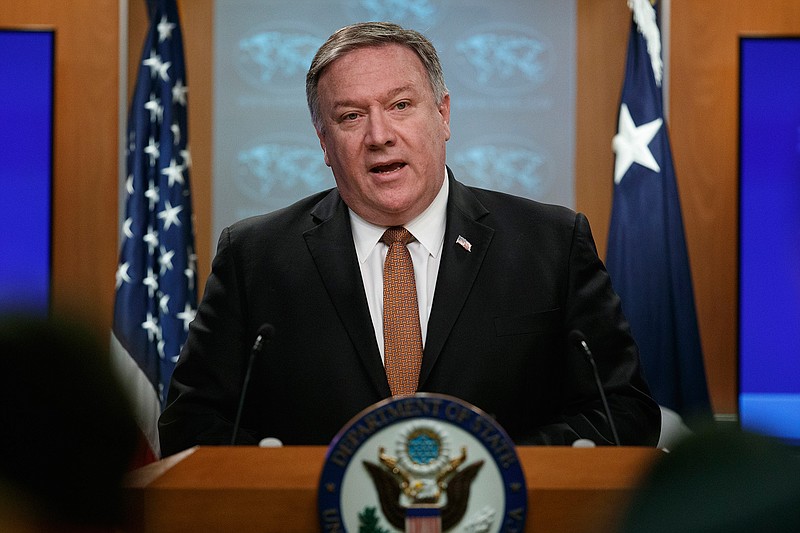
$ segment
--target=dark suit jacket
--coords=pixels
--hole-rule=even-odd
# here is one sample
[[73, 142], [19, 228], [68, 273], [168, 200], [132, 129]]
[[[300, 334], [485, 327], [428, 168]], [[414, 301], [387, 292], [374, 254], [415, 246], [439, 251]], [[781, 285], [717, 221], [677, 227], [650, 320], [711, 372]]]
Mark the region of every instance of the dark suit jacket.
[[[575, 347], [568, 345], [567, 334], [575, 328], [585, 333], [598, 365], [621, 440], [625, 444], [656, 444], [661, 416], [641, 375], [637, 349], [595, 245], [586, 218], [568, 209], [465, 186], [451, 176], [445, 240], [424, 352], [418, 390], [458, 396], [494, 416], [517, 443], [569, 444], [581, 436], [605, 444], [612, 438], [589, 366]], [[279, 438], [284, 444], [326, 444], [349, 419], [368, 406], [391, 395], [377, 346], [354, 247], [347, 208], [335, 189], [309, 197], [285, 209], [236, 223], [223, 231], [203, 299], [174, 373], [166, 408], [160, 420], [161, 451], [165, 456], [195, 444], [228, 444], [249, 353], [259, 326], [272, 323], [276, 335], [255, 363], [237, 443], [255, 443], [267, 436]], [[472, 244], [470, 252], [455, 242], [460, 235]]]

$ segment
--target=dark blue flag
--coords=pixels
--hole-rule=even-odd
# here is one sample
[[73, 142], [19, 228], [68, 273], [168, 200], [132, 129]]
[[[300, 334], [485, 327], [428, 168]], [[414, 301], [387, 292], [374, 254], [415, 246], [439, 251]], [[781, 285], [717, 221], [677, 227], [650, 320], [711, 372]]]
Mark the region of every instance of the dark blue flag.
[[683, 416], [704, 416], [710, 412], [710, 408], [681, 211], [668, 135], [663, 115], [660, 39], [654, 7], [646, 0], [628, 2], [633, 9], [626, 68], [619, 115], [619, 130], [613, 141], [616, 156], [613, 201], [608, 245], [607, 266], [640, 349], [644, 372], [657, 402]]
[[187, 143], [187, 87], [182, 39], [175, 0], [150, 1], [150, 25], [144, 46], [128, 120], [127, 135], [127, 157], [126, 204], [119, 264], [116, 275], [116, 295], [113, 324], [112, 348], [136, 403], [138, 421], [154, 452], [158, 457], [157, 419], [162, 408], [171, 375], [197, 306], [196, 263], [189, 175], [191, 160]]

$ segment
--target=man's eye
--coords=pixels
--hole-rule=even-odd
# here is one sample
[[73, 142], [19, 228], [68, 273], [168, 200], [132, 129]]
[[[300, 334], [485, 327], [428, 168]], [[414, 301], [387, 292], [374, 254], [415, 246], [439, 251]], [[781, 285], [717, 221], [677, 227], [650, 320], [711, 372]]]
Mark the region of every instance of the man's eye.
[[398, 102], [396, 105], [396, 109], [401, 110], [403, 110], [407, 108], [409, 104], [407, 103], [409, 102]]
[[352, 121], [357, 119], [358, 118], [358, 114], [354, 112], [353, 113], [349, 113], [344, 115], [343, 118], [343, 120], [348, 121]]

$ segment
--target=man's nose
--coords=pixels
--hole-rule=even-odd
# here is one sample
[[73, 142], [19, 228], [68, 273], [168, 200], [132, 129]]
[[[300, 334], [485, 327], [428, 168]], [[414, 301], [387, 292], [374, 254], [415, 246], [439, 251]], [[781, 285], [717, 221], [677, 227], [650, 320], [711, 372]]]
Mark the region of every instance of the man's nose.
[[395, 132], [390, 119], [381, 111], [370, 113], [368, 118], [366, 138], [366, 143], [371, 147], [378, 148], [386, 146], [392, 146], [395, 142]]

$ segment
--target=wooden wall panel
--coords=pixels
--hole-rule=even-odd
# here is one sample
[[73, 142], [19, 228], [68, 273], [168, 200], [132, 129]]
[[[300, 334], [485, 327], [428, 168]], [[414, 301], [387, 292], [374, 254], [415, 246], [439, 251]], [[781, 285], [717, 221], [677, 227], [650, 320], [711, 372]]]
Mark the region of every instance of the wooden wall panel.
[[617, 128], [617, 109], [621, 92], [626, 57], [628, 33], [630, 25], [630, 11], [623, 0], [578, 0], [577, 7], [577, 73], [575, 191], [577, 209], [585, 213], [589, 219], [600, 256], [605, 258], [607, 238], [610, 220], [610, 207], [612, 202], [614, 157], [611, 143]]
[[[199, 288], [201, 297], [209, 271], [218, 235], [211, 235], [212, 227], [213, 186], [211, 173], [212, 163], [213, 69], [213, 0], [178, 0], [183, 31], [189, 89], [189, 139], [192, 158], [191, 178], [197, 252]], [[228, 175], [219, 179], [231, 179]]]
[[[129, 74], [129, 89], [127, 102], [119, 103], [119, 2], [110, 0], [36, 1], [10, 0], [0, 10], [0, 27], [48, 27], [56, 30], [56, 73], [55, 77], [53, 239], [53, 311], [85, 320], [99, 335], [107, 336], [111, 326], [113, 310], [115, 273], [118, 253], [118, 199], [119, 181], [118, 156], [119, 106], [128, 107], [135, 77]], [[193, 156], [192, 176], [196, 218], [199, 278], [205, 281], [210, 267], [211, 144], [211, 47], [213, 0], [180, 0], [190, 84], [190, 133]], [[128, 0], [128, 65], [138, 63], [147, 23], [145, 0]]]
[[800, 34], [800, 4], [795, 0], [732, 1], [728, 0], [671, 0], [670, 128], [695, 288], [700, 325], [709, 383], [716, 413], [737, 413], [737, 357], [738, 247], [738, 61], [740, 36], [758, 34]]
[[54, 311], [84, 319], [107, 338], [111, 322], [117, 251], [118, 74], [119, 10], [117, 1], [76, 0], [68, 2], [56, 0], [32, 2], [17, 0], [4, 2], [0, 14], [0, 25], [5, 27], [44, 26], [55, 29], [56, 58], [54, 133], [53, 261], [52, 302]]
[[[715, 413], [737, 414], [737, 333], [738, 119], [738, 38], [744, 34], [800, 34], [800, 4], [794, 0], [768, 0], [757, 2], [742, 0], [671, 0], [669, 107], [668, 122], [685, 225], [709, 387]], [[611, 174], [614, 162], [609, 142], [616, 128], [616, 115], [628, 32], [629, 14], [623, 0], [578, 0], [578, 77], [576, 179], [576, 200], [578, 208], [589, 215], [601, 255], [605, 254], [611, 203]]]

